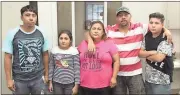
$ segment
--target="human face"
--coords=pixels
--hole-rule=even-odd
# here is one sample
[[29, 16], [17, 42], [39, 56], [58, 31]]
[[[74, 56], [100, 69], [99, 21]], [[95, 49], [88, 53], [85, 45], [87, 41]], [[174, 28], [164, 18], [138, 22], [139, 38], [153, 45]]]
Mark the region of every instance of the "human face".
[[160, 19], [156, 18], [150, 18], [149, 23], [149, 27], [150, 31], [154, 34], [161, 33], [162, 27], [163, 29], [163, 24]]
[[96, 41], [103, 39], [102, 38], [103, 33], [104, 34], [102, 25], [100, 23], [96, 23], [92, 25], [90, 32], [91, 37]]
[[71, 41], [69, 37], [66, 33], [62, 33], [59, 38], [59, 44], [62, 49], [68, 49], [70, 47]]
[[117, 14], [116, 19], [117, 23], [121, 26], [124, 27], [129, 25], [131, 20], [131, 15], [129, 13], [125, 12], [121, 12]]
[[29, 27], [34, 27], [36, 23], [37, 19], [37, 15], [33, 12], [29, 11], [25, 11], [21, 17], [22, 20], [24, 25], [28, 26]]

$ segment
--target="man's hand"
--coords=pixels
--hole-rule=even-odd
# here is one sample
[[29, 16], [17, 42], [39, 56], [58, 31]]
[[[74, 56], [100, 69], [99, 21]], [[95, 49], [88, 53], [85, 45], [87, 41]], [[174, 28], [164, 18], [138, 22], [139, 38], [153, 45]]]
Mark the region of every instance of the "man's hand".
[[116, 78], [112, 77], [110, 83], [110, 87], [112, 88], [116, 86], [117, 84], [117, 82]]
[[170, 31], [168, 29], [164, 28], [163, 39], [166, 35], [167, 37], [167, 39], [168, 43], [172, 43], [172, 35]]
[[11, 91], [15, 91], [15, 87], [14, 82], [13, 80], [8, 80], [7, 82], [7, 86]]
[[94, 53], [96, 51], [96, 47], [94, 43], [95, 42], [89, 42], [88, 45], [88, 52]]
[[86, 40], [88, 43], [88, 52], [93, 53], [97, 50], [96, 49], [94, 42], [89, 33], [91, 31], [87, 31], [85, 34]]

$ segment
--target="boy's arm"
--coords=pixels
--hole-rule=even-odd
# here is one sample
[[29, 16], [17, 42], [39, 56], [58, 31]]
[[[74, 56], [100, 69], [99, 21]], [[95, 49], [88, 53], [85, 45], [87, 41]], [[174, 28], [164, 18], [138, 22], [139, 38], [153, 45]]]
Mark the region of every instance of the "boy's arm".
[[49, 56], [48, 51], [44, 51], [46, 52], [43, 52], [43, 60], [45, 71], [44, 73], [45, 83], [49, 82], [48, 81], [48, 72], [49, 74], [48, 69], [49, 69], [48, 66], [49, 60]]
[[157, 53], [157, 51], [147, 51], [141, 48], [140, 52], [139, 53], [139, 57], [144, 58], [146, 58]]
[[146, 58], [149, 60], [155, 62], [162, 62], [166, 56], [167, 55], [162, 53], [159, 53], [152, 55]]
[[13, 81], [11, 76], [12, 68], [12, 54], [6, 53], [5, 53], [4, 57], [5, 55], [4, 60], [4, 66], [5, 72], [7, 83], [8, 88], [12, 91], [15, 91], [14, 81]]
[[155, 62], [162, 62], [166, 56], [172, 56], [172, 52], [173, 48], [172, 44], [171, 44], [166, 41], [162, 41], [159, 45], [157, 49], [157, 54], [147, 57], [147, 59]]
[[12, 73], [12, 63], [13, 49], [13, 40], [14, 36], [16, 33], [16, 31], [15, 30], [17, 29], [10, 31], [8, 31], [7, 36], [3, 43], [2, 51], [4, 52], [4, 68], [6, 77], [7, 83], [8, 88], [12, 91], [15, 91], [14, 80], [13, 82], [11, 71]]
[[7, 81], [12, 79], [11, 76], [12, 66], [11, 62], [12, 64], [12, 54], [5, 53], [4, 57], [5, 55], [4, 60], [4, 65], [6, 77]]
[[158, 53], [155, 51], [147, 51], [145, 50], [146, 46], [145, 41], [145, 37], [142, 42], [140, 52], [139, 50], [139, 55], [138, 56], [142, 58], [145, 58], [152, 55]]
[[[46, 84], [48, 81], [48, 72], [49, 66], [48, 68], [49, 64], [48, 66], [49, 62], [49, 51], [48, 53], [49, 47], [49, 42], [46, 34], [44, 33], [46, 32], [42, 32], [44, 37], [43, 51], [43, 62], [45, 71], [44, 72], [44, 79], [46, 80], [44, 80]], [[42, 29], [41, 31], [43, 31]]]
[[142, 42], [140, 52], [139, 50], [139, 55], [138, 56], [142, 58], [146, 58], [152, 55], [157, 53], [157, 51], [151, 50], [152, 51], [147, 51], [145, 50], [146, 46], [145, 41], [145, 37]]
[[48, 66], [49, 64], [48, 69], [49, 67], [48, 71], [49, 73], [48, 74], [48, 78], [51, 83], [52, 81], [54, 71], [55, 65], [54, 66], [55, 62], [54, 59], [53, 54], [51, 51], [50, 54], [49, 57], [50, 55], [49, 59], [49, 63]]

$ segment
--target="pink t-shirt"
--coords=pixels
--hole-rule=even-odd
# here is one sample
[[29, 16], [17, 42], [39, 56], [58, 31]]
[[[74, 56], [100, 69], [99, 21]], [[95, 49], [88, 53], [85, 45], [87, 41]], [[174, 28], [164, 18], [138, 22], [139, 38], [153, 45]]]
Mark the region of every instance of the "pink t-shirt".
[[80, 45], [79, 44], [78, 49], [80, 53], [80, 85], [84, 87], [91, 88], [99, 88], [108, 87], [110, 85], [110, 81], [112, 76], [113, 71], [112, 67], [112, 63], [113, 61], [112, 56], [118, 52], [116, 45], [114, 44], [112, 40], [105, 40], [107, 41], [103, 41], [96, 43], [95, 42], [96, 48], [96, 52], [94, 54], [90, 53], [88, 53], [88, 43], [86, 41], [82, 41]]

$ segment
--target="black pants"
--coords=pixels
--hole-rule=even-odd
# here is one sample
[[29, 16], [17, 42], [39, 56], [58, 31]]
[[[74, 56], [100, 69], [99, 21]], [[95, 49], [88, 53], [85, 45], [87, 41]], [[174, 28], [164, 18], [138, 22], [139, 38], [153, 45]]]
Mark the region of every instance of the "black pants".
[[92, 89], [80, 86], [79, 89], [79, 95], [111, 95], [111, 88], [109, 87], [102, 88]]

